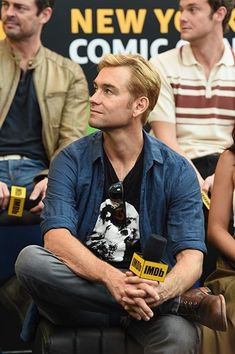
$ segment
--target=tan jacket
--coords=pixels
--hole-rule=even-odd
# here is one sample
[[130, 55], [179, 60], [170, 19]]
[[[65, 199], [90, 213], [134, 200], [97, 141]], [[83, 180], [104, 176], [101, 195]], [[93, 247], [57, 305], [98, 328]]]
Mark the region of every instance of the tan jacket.
[[[89, 114], [89, 96], [87, 82], [81, 67], [70, 60], [59, 55], [41, 45], [39, 52], [29, 63], [29, 69], [35, 69], [33, 76], [34, 83], [42, 118], [42, 137], [44, 146], [49, 160], [53, 158], [57, 152], [70, 143], [87, 134], [87, 125]], [[20, 76], [20, 69], [18, 64], [20, 57], [17, 53], [13, 53], [5, 40], [0, 42], [0, 129], [5, 120], [16, 91]]]

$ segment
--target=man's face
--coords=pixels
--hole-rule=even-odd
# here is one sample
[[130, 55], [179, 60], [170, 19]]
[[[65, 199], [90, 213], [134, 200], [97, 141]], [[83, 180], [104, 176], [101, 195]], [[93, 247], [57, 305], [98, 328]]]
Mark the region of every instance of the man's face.
[[207, 0], [179, 0], [179, 8], [181, 12], [180, 23], [181, 38], [188, 41], [192, 43], [193, 42], [206, 38], [209, 34], [213, 33], [214, 25], [214, 21], [211, 8]]
[[104, 67], [99, 73], [94, 82], [95, 93], [93, 95], [90, 99], [91, 109], [91, 113], [89, 123], [91, 126], [105, 131], [125, 127], [131, 123], [132, 118], [134, 103], [128, 90], [127, 85], [131, 76], [129, 68], [125, 67]]
[[36, 5], [35, 0], [2, 0], [1, 15], [3, 24], [3, 28], [8, 38], [15, 41], [21, 41], [27, 39], [36, 35], [40, 34], [43, 23], [41, 22], [43, 14], [37, 15], [38, 9]]

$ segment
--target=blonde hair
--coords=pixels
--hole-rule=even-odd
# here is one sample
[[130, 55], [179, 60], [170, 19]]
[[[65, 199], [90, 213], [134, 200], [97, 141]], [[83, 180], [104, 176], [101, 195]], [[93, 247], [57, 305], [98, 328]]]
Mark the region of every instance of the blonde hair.
[[130, 69], [131, 77], [127, 85], [128, 90], [133, 99], [137, 99], [138, 97], [145, 96], [149, 99], [149, 105], [147, 110], [143, 113], [142, 118], [143, 126], [146, 122], [149, 114], [153, 109], [156, 105], [160, 90], [161, 82], [160, 77], [155, 68], [140, 55], [130, 55], [132, 54], [126, 55], [118, 54], [116, 55], [112, 54], [108, 54], [103, 56], [98, 66], [98, 71], [100, 71], [106, 67], [127, 67]]

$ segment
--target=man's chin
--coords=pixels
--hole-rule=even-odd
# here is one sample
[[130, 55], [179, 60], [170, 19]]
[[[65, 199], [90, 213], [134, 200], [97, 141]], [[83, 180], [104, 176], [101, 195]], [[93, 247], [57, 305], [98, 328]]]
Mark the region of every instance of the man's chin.
[[100, 129], [100, 125], [98, 124], [99, 123], [93, 120], [91, 118], [88, 123], [90, 127], [97, 129]]
[[4, 30], [5, 33], [7, 38], [13, 41], [17, 41], [16, 42], [21, 40], [22, 39], [20, 35], [19, 37], [19, 34], [12, 30], [13, 31], [9, 30]]
[[192, 36], [191, 33], [190, 33], [187, 31], [184, 32], [180, 34], [180, 39], [183, 41], [189, 42]]

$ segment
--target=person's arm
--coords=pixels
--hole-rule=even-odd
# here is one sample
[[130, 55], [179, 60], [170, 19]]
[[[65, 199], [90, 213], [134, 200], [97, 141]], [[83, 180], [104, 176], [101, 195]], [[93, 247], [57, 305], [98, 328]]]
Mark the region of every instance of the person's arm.
[[163, 142], [175, 151], [186, 158], [190, 163], [193, 167], [197, 175], [198, 179], [201, 189], [207, 192], [212, 189], [213, 181], [213, 176], [210, 176], [204, 180], [199, 172], [185, 152], [180, 146], [177, 141], [176, 122], [176, 114], [175, 99], [172, 87], [169, 82], [168, 77], [166, 62], [163, 57], [162, 60], [162, 55], [158, 55], [160, 56], [155, 57], [150, 60], [151, 62], [159, 73], [161, 78], [161, 88], [158, 100], [156, 105], [153, 110], [150, 114], [148, 120], [152, 130], [154, 136]]
[[176, 124], [162, 121], [152, 121], [151, 123], [151, 127], [153, 132], [156, 137], [167, 145], [175, 151], [186, 158], [190, 163], [193, 167], [197, 175], [199, 183], [203, 190], [203, 186], [204, 180], [201, 176], [199, 172], [194, 165], [182, 148], [179, 145], [177, 140], [176, 129]]
[[214, 174], [210, 176], [209, 176], [204, 180], [195, 166], [191, 160], [178, 144], [176, 133], [176, 125], [173, 123], [166, 122], [160, 121], [152, 121], [151, 123], [151, 127], [153, 132], [156, 137], [167, 145], [175, 151], [186, 158], [190, 163], [193, 167], [197, 175], [199, 183], [201, 189], [207, 193], [212, 190], [214, 181]]
[[[176, 169], [175, 163], [170, 166], [169, 171], [176, 170], [176, 175], [170, 175], [166, 176], [166, 185], [165, 187], [169, 194], [168, 212], [166, 222], [168, 226], [167, 234], [171, 242], [171, 246], [170, 250], [176, 259], [176, 263], [166, 277], [164, 283], [151, 282], [147, 281], [146, 283], [154, 288], [159, 299], [155, 300], [151, 297], [147, 284], [144, 288], [146, 292], [144, 299], [150, 307], [156, 306], [176, 296], [180, 295], [190, 288], [201, 276], [203, 259], [203, 252], [206, 252], [204, 241], [204, 228], [201, 196], [196, 176], [192, 168], [185, 160], [179, 158]], [[135, 308], [135, 304], [137, 296], [126, 291], [130, 299], [132, 296], [132, 301], [126, 298], [122, 299], [126, 304], [128, 309]], [[136, 283], [139, 281], [130, 275], [125, 282]], [[142, 284], [139, 284], [139, 287], [143, 288]]]
[[172, 270], [168, 273], [164, 282], [159, 284], [158, 289], [158, 293], [160, 297], [160, 303], [164, 302], [174, 297], [183, 294], [187, 290], [192, 287], [195, 282], [200, 278], [202, 271], [203, 258], [203, 254], [201, 251], [190, 249], [186, 249], [176, 254], [176, 263]]
[[208, 239], [220, 252], [231, 260], [235, 262], [235, 240], [232, 236], [228, 231], [228, 227], [230, 219], [232, 215], [233, 209], [234, 176], [235, 170], [235, 157], [233, 153], [229, 151], [225, 151], [220, 157], [217, 166], [215, 176], [215, 182], [214, 184], [209, 214], [208, 229]]

